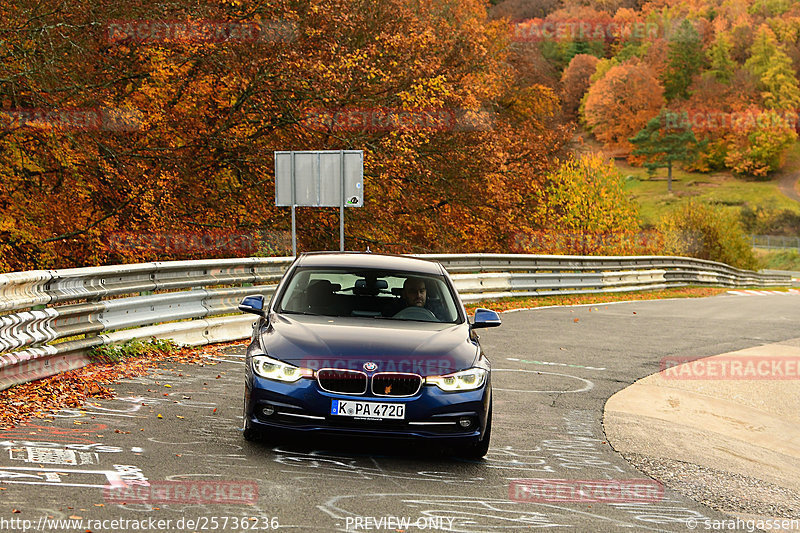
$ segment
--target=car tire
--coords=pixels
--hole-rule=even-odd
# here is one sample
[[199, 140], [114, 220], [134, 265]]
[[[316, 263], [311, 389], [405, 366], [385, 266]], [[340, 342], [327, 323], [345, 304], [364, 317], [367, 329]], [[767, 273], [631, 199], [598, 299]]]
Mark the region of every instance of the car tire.
[[258, 430], [253, 427], [249, 417], [247, 414], [247, 407], [246, 400], [244, 400], [243, 411], [243, 421], [242, 432], [244, 439], [250, 442], [258, 441], [260, 435]]
[[487, 418], [486, 427], [483, 438], [477, 442], [466, 446], [460, 449], [458, 455], [463, 458], [467, 459], [478, 460], [482, 459], [488, 452], [490, 443], [492, 420], [492, 408], [490, 404], [489, 412]]

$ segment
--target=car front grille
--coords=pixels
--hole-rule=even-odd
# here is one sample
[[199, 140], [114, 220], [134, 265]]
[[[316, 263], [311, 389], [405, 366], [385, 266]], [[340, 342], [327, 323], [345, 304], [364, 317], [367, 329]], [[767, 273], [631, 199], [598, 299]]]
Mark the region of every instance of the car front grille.
[[366, 393], [368, 379], [366, 373], [357, 371], [338, 369], [320, 369], [317, 373], [317, 380], [320, 387], [326, 391], [336, 393], [360, 395]]
[[422, 377], [418, 374], [386, 372], [388, 373], [377, 373], [372, 376], [372, 391], [375, 396], [397, 397], [412, 396], [418, 392], [422, 384]]

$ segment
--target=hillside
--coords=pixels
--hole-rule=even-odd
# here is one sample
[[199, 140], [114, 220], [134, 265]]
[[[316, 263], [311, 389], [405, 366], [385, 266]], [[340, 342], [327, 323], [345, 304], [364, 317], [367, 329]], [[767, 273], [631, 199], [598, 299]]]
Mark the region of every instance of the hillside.
[[[280, 150], [363, 150], [364, 204], [345, 211], [346, 247], [388, 252], [685, 253], [706, 257], [718, 247], [710, 244], [702, 250], [676, 247], [666, 232], [642, 247], [633, 238], [694, 198], [705, 206], [721, 206], [732, 236], [738, 219], [747, 231], [798, 233], [797, 207], [776, 192], [775, 182], [791, 192], [791, 173], [796, 166], [800, 88], [800, 4], [787, 0], [532, 0], [419, 2], [415, 0], [302, 0], [295, 2], [196, 2], [177, 0], [168, 4], [46, 0], [0, 7], [0, 47], [0, 271], [181, 259], [288, 254], [291, 209], [275, 204], [274, 152]], [[338, 249], [338, 209], [300, 206], [297, 213], [299, 251]], [[603, 152], [628, 159], [618, 170], [602, 156], [573, 157], [568, 142], [585, 127]], [[721, 218], [713, 209], [692, 222], [690, 213], [674, 215], [673, 228], [706, 223], [705, 235], [721, 234], [712, 225]], [[675, 171], [675, 192], [665, 194], [662, 181], [646, 179], [642, 164]], [[605, 234], [618, 240], [597, 244]]]

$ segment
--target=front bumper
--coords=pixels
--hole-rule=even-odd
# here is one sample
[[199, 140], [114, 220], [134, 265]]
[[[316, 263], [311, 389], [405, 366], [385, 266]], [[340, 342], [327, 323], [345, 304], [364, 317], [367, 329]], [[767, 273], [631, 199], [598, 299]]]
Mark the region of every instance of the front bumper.
[[[314, 379], [305, 379], [289, 384], [264, 379], [254, 375], [252, 380], [246, 383], [245, 400], [245, 413], [252, 426], [272, 434], [298, 435], [310, 433], [345, 436], [366, 436], [396, 439], [412, 439], [450, 443], [473, 443], [479, 441], [485, 430], [491, 397], [491, 384], [489, 376], [483, 387], [474, 391], [458, 392], [445, 392], [432, 385], [424, 385], [416, 395], [409, 397], [380, 397], [369, 395], [348, 395], [332, 393], [321, 390]], [[405, 404], [405, 420], [362, 420], [351, 417], [330, 414], [333, 399]], [[470, 425], [465, 428], [458, 422], [463, 419], [470, 419]], [[273, 411], [270, 415], [264, 413], [264, 407]]]

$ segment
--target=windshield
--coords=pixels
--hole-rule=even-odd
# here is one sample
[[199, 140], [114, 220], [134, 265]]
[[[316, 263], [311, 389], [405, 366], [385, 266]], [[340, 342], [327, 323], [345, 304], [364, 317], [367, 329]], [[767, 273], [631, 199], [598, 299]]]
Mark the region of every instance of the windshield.
[[278, 312], [311, 315], [381, 319], [452, 323], [459, 322], [458, 305], [444, 276], [382, 270], [360, 269], [342, 269], [298, 268], [293, 274], [281, 296], [276, 308]]

